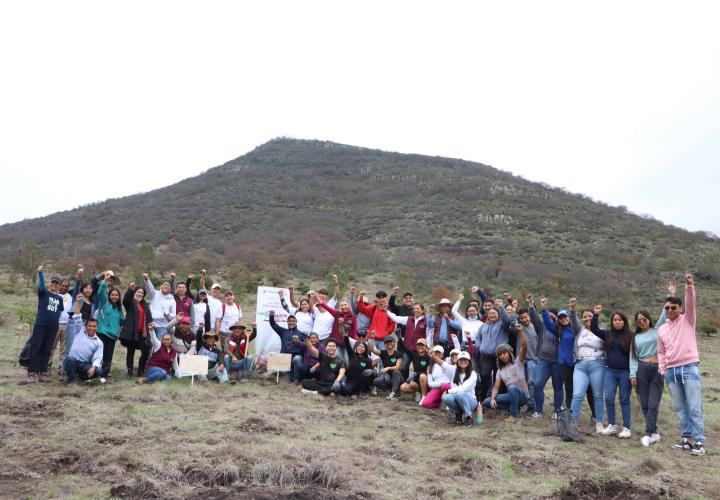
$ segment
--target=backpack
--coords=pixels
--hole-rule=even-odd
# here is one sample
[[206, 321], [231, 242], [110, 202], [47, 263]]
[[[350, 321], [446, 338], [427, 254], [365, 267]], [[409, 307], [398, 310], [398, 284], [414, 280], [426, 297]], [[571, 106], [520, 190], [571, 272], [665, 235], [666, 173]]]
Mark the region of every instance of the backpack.
[[567, 409], [557, 412], [557, 434], [563, 441], [570, 442], [583, 442], [578, 433], [577, 424], [572, 419], [571, 412]]
[[[224, 301], [222, 304], [222, 314], [220, 319], [222, 320], [224, 317], [226, 309], [226, 304]], [[240, 310], [240, 305], [236, 303], [235, 304], [237, 308], [239, 312]]]

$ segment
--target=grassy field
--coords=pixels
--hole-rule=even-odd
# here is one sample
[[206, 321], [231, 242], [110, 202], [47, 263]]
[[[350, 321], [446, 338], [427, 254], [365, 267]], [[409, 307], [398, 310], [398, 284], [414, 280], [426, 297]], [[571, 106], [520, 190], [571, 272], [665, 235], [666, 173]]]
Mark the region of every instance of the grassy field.
[[582, 444], [564, 443], [554, 436], [554, 422], [525, 419], [511, 425], [489, 412], [483, 425], [468, 429], [450, 426], [444, 413], [423, 410], [410, 400], [391, 402], [379, 397], [357, 402], [301, 395], [296, 387], [260, 377], [243, 384], [220, 386], [214, 383], [191, 387], [187, 380], [141, 387], [123, 376], [125, 349], [117, 344], [112, 380], [106, 385], [63, 386], [57, 377], [51, 384], [22, 385], [26, 375], [17, 364], [17, 356], [31, 328], [19, 320], [34, 309], [34, 297], [2, 294], [0, 298], [0, 342], [4, 347], [0, 360], [0, 496], [7, 498], [298, 498], [476, 498], [490, 496], [508, 498], [649, 498], [660, 497], [717, 498], [720, 490], [716, 444], [720, 429], [720, 338], [700, 338], [708, 455], [700, 458], [669, 448], [679, 431], [667, 389], [663, 397], [659, 425], [664, 440], [655, 448], [644, 448], [638, 443], [644, 425], [637, 399], [633, 397], [634, 438], [627, 440], [592, 435], [586, 405], [581, 426], [585, 440]]

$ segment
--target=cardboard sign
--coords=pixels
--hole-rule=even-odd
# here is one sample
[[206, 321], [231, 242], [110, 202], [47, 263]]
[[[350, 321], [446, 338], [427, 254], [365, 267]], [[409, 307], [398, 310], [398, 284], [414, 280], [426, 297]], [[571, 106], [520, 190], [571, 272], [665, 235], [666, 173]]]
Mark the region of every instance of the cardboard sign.
[[208, 371], [208, 357], [203, 355], [197, 355], [179, 354], [179, 368], [182, 376], [201, 375], [207, 375]]
[[267, 360], [267, 372], [282, 372], [289, 371], [291, 368], [292, 355], [283, 353], [269, 353]]

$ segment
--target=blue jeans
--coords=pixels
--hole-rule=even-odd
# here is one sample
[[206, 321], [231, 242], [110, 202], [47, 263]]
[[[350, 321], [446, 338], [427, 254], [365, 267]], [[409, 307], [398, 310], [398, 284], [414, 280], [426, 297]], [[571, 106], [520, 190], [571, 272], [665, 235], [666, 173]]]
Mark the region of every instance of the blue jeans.
[[454, 414], [460, 413], [464, 416], [471, 416], [473, 411], [477, 408], [477, 400], [474, 394], [466, 392], [464, 393], [446, 394], [444, 400], [450, 412]]
[[629, 369], [619, 369], [606, 367], [604, 375], [604, 387], [608, 424], [615, 425], [616, 421], [615, 414], [615, 395], [619, 386], [619, 396], [623, 420], [623, 426], [629, 429], [631, 428], [631, 406], [630, 402], [631, 386], [629, 375]]
[[103, 377], [103, 371], [101, 367], [96, 367], [92, 377], [88, 376], [88, 371], [93, 365], [89, 362], [82, 362], [73, 357], [67, 357], [64, 361], [64, 371], [67, 377], [66, 383], [73, 383], [77, 381], [78, 377], [82, 380], [88, 380], [93, 378]]
[[162, 338], [167, 332], [167, 327], [159, 326], [155, 326], [155, 334], [158, 340], [162, 342]]
[[251, 371], [253, 363], [253, 358], [251, 355], [247, 355], [244, 359], [239, 359], [235, 362], [231, 361], [231, 357], [228, 355], [224, 355], [224, 364], [228, 372], [235, 371], [244, 371], [248, 372]]
[[682, 436], [697, 441], [704, 441], [704, 423], [700, 375], [698, 362], [686, 365], [667, 369], [665, 379], [670, 390], [675, 411], [680, 421]]
[[578, 423], [582, 407], [582, 402], [590, 385], [594, 399], [594, 408], [595, 416], [598, 422], [602, 422], [604, 415], [604, 396], [603, 391], [605, 367], [605, 359], [589, 359], [578, 361], [575, 365], [573, 376], [573, 390], [571, 406], [572, 416], [575, 423]]
[[563, 400], [564, 396], [563, 385], [560, 366], [557, 362], [553, 362], [541, 359], [538, 363], [535, 374], [534, 387], [535, 407], [537, 412], [543, 414], [545, 396], [544, 389], [548, 380], [552, 378], [553, 395], [554, 403], [554, 411], [558, 412], [562, 407]]
[[525, 378], [527, 382], [529, 391], [530, 397], [527, 403], [528, 409], [535, 410], [534, 387], [534, 383], [536, 376], [538, 362], [534, 360], [526, 360], [524, 366], [525, 370]]
[[173, 378], [163, 369], [156, 366], [148, 368], [145, 377], [147, 382], [152, 383], [156, 381], [168, 381]]
[[310, 376], [310, 368], [304, 364], [304, 355], [294, 355], [292, 359], [291, 368], [289, 373], [291, 382], [300, 381]]
[[[528, 403], [528, 397], [523, 392], [517, 385], [512, 384], [507, 388], [507, 392], [502, 394], [498, 394], [495, 399], [497, 408], [501, 410], [509, 411], [510, 415], [517, 418], [519, 415], [520, 407]], [[490, 406], [491, 402], [491, 398], [486, 398], [482, 405], [486, 406]]]

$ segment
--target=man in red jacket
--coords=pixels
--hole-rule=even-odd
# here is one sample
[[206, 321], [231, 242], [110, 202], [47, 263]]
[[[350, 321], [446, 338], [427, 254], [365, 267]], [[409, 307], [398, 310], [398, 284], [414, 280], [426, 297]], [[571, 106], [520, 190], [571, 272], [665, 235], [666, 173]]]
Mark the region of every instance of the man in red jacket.
[[375, 334], [375, 342], [378, 349], [385, 350], [383, 339], [394, 332], [396, 325], [395, 321], [390, 320], [386, 313], [388, 306], [387, 292], [381, 290], [376, 293], [376, 304], [370, 305], [365, 302], [365, 291], [361, 289], [357, 303], [358, 311], [371, 319], [368, 331]]

